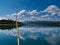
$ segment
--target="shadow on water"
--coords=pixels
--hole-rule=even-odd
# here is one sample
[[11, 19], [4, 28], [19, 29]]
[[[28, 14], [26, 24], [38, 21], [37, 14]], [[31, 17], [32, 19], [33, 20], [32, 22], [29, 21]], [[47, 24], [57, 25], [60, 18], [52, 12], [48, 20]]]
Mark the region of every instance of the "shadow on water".
[[[12, 29], [16, 28], [16, 25], [0, 25], [0, 28], [1, 30]], [[22, 27], [20, 25], [17, 27]]]
[[[19, 25], [18, 28], [23, 26], [24, 27], [60, 27], [60, 26], [56, 26], [46, 25]], [[0, 25], [0, 28], [1, 30], [12, 29], [16, 28], [16, 25]]]

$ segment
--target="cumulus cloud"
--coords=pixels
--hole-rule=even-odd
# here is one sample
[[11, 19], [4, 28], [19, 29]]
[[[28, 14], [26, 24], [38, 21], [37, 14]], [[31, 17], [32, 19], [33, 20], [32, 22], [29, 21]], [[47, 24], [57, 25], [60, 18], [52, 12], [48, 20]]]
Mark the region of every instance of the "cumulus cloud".
[[53, 16], [57, 14], [57, 12], [53, 12], [52, 14], [51, 12], [51, 16]]
[[0, 20], [5, 19], [6, 19], [8, 18], [2, 17], [0, 15]]
[[18, 16], [20, 21], [35, 21], [48, 20], [53, 20], [54, 22], [55, 19], [59, 21], [60, 20], [56, 17], [60, 16], [60, 8], [59, 8], [55, 5], [52, 5], [48, 6], [45, 10], [41, 11], [35, 10], [37, 9], [33, 10], [21, 10], [17, 13], [14, 13], [6, 15], [5, 17], [9, 19], [13, 19], [14, 18], [15, 19], [16, 14]]
[[49, 12], [50, 13], [60, 10], [57, 6], [53, 5], [51, 5], [47, 7], [44, 11], [45, 12]]
[[8, 14], [5, 16], [4, 17], [8, 19], [6, 20], [15, 20], [16, 14], [17, 13], [11, 13], [13, 14]]
[[48, 15], [50, 14], [44, 14], [46, 15], [42, 15], [41, 18], [46, 17], [50, 16]]
[[60, 16], [60, 10], [58, 13], [58, 16]]
[[28, 11], [27, 14], [32, 15], [36, 15], [40, 13], [36, 11], [38, 10], [31, 10], [33, 11]]
[[43, 12], [47, 12], [52, 14], [49, 14], [52, 16], [57, 15], [58, 16], [60, 11], [60, 7], [59, 9], [56, 5], [51, 5], [47, 7]]
[[32, 16], [28, 19], [26, 20], [31, 21], [38, 21], [49, 20], [50, 18], [49, 19], [49, 14], [44, 14], [46, 15], [38, 16]]
[[[55, 5], [51, 5], [49, 6], [44, 10], [40, 12], [39, 11], [39, 15], [42, 15], [38, 17], [39, 16], [32, 16], [28, 19], [31, 20], [37, 20], [42, 21], [40, 20], [52, 21], [58, 21], [60, 20], [56, 17], [60, 16], [60, 9]], [[36, 10], [35, 9], [35, 11], [36, 11]], [[31, 14], [31, 13], [30, 12], [30, 14]]]
[[26, 14], [26, 10], [21, 10], [21, 11], [16, 14], [18, 15], [25, 15]]
[[16, 14], [19, 15], [26, 15], [24, 14], [32, 15], [36, 15], [40, 13], [36, 11], [38, 10], [26, 11], [28, 10], [21, 10], [21, 11]]

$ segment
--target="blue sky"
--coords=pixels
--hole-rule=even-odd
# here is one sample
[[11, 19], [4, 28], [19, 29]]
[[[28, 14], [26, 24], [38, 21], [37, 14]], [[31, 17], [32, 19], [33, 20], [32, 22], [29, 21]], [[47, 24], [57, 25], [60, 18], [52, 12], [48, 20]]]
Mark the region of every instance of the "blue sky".
[[59, 7], [60, 7], [59, 3], [60, 5], [60, 1], [58, 0], [0, 0], [0, 15], [4, 15], [10, 13], [11, 13], [22, 10], [22, 9], [31, 10], [37, 9], [38, 11], [41, 10], [45, 10], [43, 9], [47, 8], [47, 6], [51, 5], [55, 5]]
[[[60, 5], [60, 0], [0, 0], [0, 16], [4, 16], [8, 14], [16, 13], [17, 11], [17, 13], [22, 10], [29, 10], [27, 11], [32, 10], [30, 11], [34, 10], [41, 11], [45, 10], [48, 6], [54, 5], [58, 7], [59, 9], [60, 7], [59, 3]], [[40, 15], [41, 15], [41, 14], [40, 13]], [[28, 17], [28, 16], [27, 15], [27, 17]]]

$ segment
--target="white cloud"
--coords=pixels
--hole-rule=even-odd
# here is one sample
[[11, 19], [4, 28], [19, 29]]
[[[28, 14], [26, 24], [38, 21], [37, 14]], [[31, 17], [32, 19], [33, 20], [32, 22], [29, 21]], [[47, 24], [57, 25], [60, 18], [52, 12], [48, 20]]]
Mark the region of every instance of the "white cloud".
[[[53, 5], [48, 6], [45, 10], [41, 11], [37, 11], [36, 9], [31, 11], [32, 10], [20, 10], [20, 12], [16, 13], [9, 14], [5, 16], [5, 17], [9, 19], [13, 19], [14, 18], [15, 20], [15, 15], [17, 14], [19, 18], [20, 21], [35, 21], [48, 20], [55, 20], [54, 17], [56, 17], [56, 20], [58, 20], [56, 16], [60, 16], [60, 10], [57, 6]], [[26, 17], [27, 15], [28, 17], [29, 18]], [[52, 16], [53, 18], [51, 18]]]
[[57, 12], [53, 12], [52, 14], [51, 12], [51, 16], [55, 16], [53, 15], [57, 14]]
[[2, 17], [0, 15], [0, 20], [5, 19], [6, 19], [8, 18]]
[[9, 15], [9, 16], [13, 17], [17, 15], [16, 13], [13, 13]]
[[36, 11], [38, 10], [31, 10], [33, 11], [28, 11], [27, 14], [32, 15], [36, 15], [40, 13]]
[[46, 15], [38, 16], [32, 16], [28, 19], [26, 20], [31, 21], [39, 21], [51, 19], [49, 18], [49, 14], [44, 14]]
[[4, 17], [10, 20], [15, 20], [16, 14], [17, 13], [11, 13], [13, 14], [8, 14]]
[[46, 17], [50, 16], [48, 15], [50, 14], [44, 14], [46, 15], [42, 15], [41, 18]]
[[50, 16], [54, 16], [55, 15], [59, 16], [60, 14], [59, 15], [60, 9], [60, 8], [59, 8], [55, 5], [51, 5], [47, 7], [43, 12], [47, 12], [50, 13]]
[[[46, 21], [55, 21], [55, 18], [56, 18], [56, 21], [59, 21], [56, 16], [60, 16], [60, 9], [58, 7], [54, 5], [50, 5], [50, 6], [48, 6], [48, 8], [45, 9], [44, 11], [39, 12], [39, 15], [41, 15], [41, 16], [38, 17], [38, 16], [32, 16], [28, 20], [33, 20], [33, 21], [35, 20], [35, 21], [38, 21], [38, 20], [41, 21], [41, 20], [46, 20]], [[36, 10], [30, 12], [37, 12]], [[31, 15], [35, 13], [30, 13]], [[46, 13], [44, 14], [44, 13]], [[42, 15], [41, 14], [42, 14]]]
[[58, 13], [58, 16], [60, 16], [60, 10]]
[[55, 12], [59, 10], [60, 10], [58, 7], [54, 5], [49, 5], [51, 6], [47, 6], [49, 7], [45, 9], [44, 12], [49, 12], [50, 13]]
[[26, 14], [26, 10], [21, 10], [21, 11], [16, 14], [18, 15], [25, 15]]

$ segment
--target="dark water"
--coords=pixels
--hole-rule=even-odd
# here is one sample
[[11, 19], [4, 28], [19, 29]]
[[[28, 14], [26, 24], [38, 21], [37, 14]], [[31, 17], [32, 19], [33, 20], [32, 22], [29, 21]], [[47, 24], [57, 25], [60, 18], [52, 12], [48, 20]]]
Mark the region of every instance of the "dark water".
[[[48, 27], [34, 26], [24, 26], [19, 28], [20, 36], [20, 44], [23, 45], [60, 45], [60, 27]], [[2, 29], [4, 30], [0, 29], [0, 45], [17, 45], [17, 40], [16, 33], [16, 29], [14, 28], [12, 29]]]

